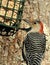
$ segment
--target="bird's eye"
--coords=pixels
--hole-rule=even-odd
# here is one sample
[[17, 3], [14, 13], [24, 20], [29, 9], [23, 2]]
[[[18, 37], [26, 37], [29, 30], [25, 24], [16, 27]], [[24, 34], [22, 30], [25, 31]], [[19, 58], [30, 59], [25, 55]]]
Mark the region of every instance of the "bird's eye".
[[36, 24], [36, 22], [33, 23]]

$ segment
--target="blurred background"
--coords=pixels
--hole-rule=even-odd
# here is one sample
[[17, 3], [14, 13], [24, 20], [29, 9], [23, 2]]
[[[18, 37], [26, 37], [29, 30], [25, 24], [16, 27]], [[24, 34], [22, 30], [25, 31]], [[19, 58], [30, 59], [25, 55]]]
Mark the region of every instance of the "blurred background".
[[[26, 0], [26, 2], [25, 2], [24, 11], [23, 11], [23, 17], [24, 19], [28, 19], [29, 20], [29, 18], [31, 18], [32, 17], [33, 19], [40, 19], [45, 24], [45, 29], [46, 31], [45, 31], [47, 35], [47, 39], [48, 40], [46, 44], [46, 51], [44, 56], [44, 59], [42, 60], [41, 65], [50, 65], [50, 32], [49, 31], [50, 31], [50, 0]], [[0, 36], [0, 65], [26, 65], [25, 61], [24, 62], [22, 57], [22, 51], [21, 48], [22, 48], [22, 45], [23, 43], [22, 44], [23, 40], [25, 37], [27, 33], [25, 31], [22, 31], [20, 30], [18, 32], [16, 32], [16, 34], [13, 35], [13, 36], [6, 37], [6, 36]], [[28, 27], [28, 24], [26, 23], [27, 22], [21, 21], [21, 27]], [[5, 5], [7, 0], [3, 0], [3, 5]], [[9, 0], [12, 1], [9, 5], [11, 5], [11, 8], [13, 5], [12, 5], [13, 4], [13, 0]], [[14, 16], [16, 16], [16, 14]], [[4, 14], [3, 12], [2, 13]], [[10, 13], [12, 13], [10, 12]], [[0, 19], [1, 20], [1, 18]], [[1, 10], [0, 11], [1, 11]], [[2, 10], [3, 11], [3, 10]], [[1, 13], [0, 13], [1, 14]], [[9, 23], [8, 23], [9, 24]], [[49, 30], [49, 31], [48, 30]]]

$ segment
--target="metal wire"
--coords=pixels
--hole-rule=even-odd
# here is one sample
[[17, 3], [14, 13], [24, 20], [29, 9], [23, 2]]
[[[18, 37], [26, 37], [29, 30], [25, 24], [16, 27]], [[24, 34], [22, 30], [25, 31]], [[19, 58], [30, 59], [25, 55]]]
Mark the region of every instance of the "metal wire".
[[[1, 9], [5, 10], [5, 15], [4, 13], [4, 15], [0, 13], [0, 17], [4, 19], [2, 20], [4, 21], [0, 20], [0, 35], [2, 35], [2, 31], [4, 28], [4, 33], [6, 31], [6, 35], [8, 35], [8, 32], [10, 32], [10, 30], [14, 29], [12, 30], [14, 31], [16, 27], [16, 30], [19, 26], [22, 19], [22, 15], [24, 6], [25, 0], [12, 0], [14, 1], [10, 0], [6, 0], [7, 2], [7, 4], [5, 5], [3, 5], [3, 1], [5, 0], [0, 0], [0, 8], [0, 12], [4, 12], [4, 11], [1, 11]], [[9, 2], [13, 2], [14, 3], [13, 7], [9, 7]], [[9, 14], [10, 14], [10, 13], [7, 12], [10, 11], [11, 11], [11, 15], [12, 16], [8, 16], [7, 13]], [[14, 7], [18, 4], [19, 4], [19, 5], [18, 9]], [[14, 18], [13, 16], [15, 12], [16, 16]], [[9, 25], [4, 24], [6, 23], [9, 22]], [[7, 32], [7, 28], [8, 30]]]

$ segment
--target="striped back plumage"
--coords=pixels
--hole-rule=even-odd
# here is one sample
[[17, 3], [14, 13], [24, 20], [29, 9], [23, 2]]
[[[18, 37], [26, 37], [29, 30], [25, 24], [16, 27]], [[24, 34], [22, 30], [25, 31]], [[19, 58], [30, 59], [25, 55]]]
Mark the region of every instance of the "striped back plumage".
[[[25, 52], [23, 51], [24, 54], [26, 54], [24, 55], [27, 61], [28, 65], [40, 65], [41, 60], [45, 51], [45, 47], [46, 47], [46, 39], [44, 34], [34, 33], [32, 31], [31, 33], [28, 33], [25, 39], [24, 42], [23, 42], [24, 44], [23, 44], [23, 50], [25, 45]], [[26, 53], [25, 53], [26, 52]]]

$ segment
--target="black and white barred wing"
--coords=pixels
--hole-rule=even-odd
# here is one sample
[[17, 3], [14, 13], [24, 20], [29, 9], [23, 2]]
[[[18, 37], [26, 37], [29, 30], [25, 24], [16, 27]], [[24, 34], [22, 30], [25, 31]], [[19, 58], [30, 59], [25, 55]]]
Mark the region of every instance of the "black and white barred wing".
[[45, 51], [46, 45], [46, 39], [44, 34], [34, 33], [28, 33], [23, 43], [22, 54], [23, 52], [23, 57], [27, 64], [28, 65], [40, 65], [41, 60]]

